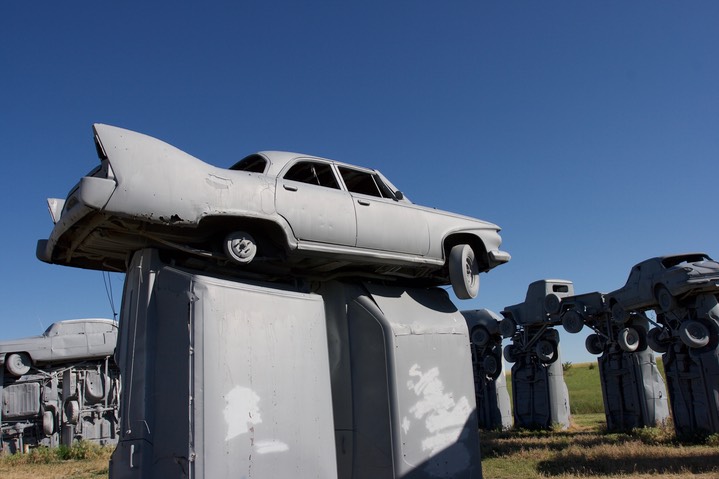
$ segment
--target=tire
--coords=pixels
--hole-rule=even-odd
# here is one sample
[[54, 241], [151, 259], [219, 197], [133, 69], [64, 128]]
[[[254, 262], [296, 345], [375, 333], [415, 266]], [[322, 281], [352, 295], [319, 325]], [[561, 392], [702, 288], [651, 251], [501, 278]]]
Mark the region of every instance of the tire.
[[490, 377], [496, 378], [499, 370], [499, 363], [496, 358], [492, 355], [488, 355], [483, 358], [482, 364], [485, 374]]
[[674, 309], [678, 306], [676, 299], [664, 285], [659, 285], [656, 289], [655, 296], [657, 303], [663, 312], [668, 312]]
[[701, 348], [707, 345], [710, 340], [710, 330], [705, 324], [697, 320], [689, 320], [681, 323], [679, 330], [679, 335], [682, 342], [689, 347], [695, 349]]
[[516, 332], [517, 326], [515, 321], [509, 317], [504, 318], [499, 324], [499, 329], [501, 334], [503, 338], [509, 338], [513, 337]]
[[472, 248], [467, 243], [453, 246], [450, 252], [448, 263], [450, 281], [454, 292], [458, 299], [472, 299], [478, 296], [479, 288], [479, 265]]
[[654, 351], [658, 353], [663, 353], [667, 352], [669, 344], [667, 340], [659, 338], [663, 330], [657, 327], [653, 328], [648, 332], [647, 337], [648, 346]]
[[635, 328], [631, 327], [627, 327], [619, 331], [618, 336], [618, 343], [620, 347], [623, 351], [630, 352], [636, 352], [639, 348], [641, 339], [639, 333]]
[[243, 265], [249, 264], [255, 257], [257, 253], [257, 244], [254, 238], [249, 233], [242, 231], [237, 231], [226, 235], [223, 245], [224, 251], [228, 258], [235, 263]]
[[544, 299], [543, 305], [546, 313], [551, 314], [557, 314], [560, 310], [562, 299], [555, 293], [549, 293]]
[[512, 363], [516, 362], [518, 358], [517, 348], [515, 345], [511, 344], [507, 346], [506, 346], [503, 351], [503, 356], [506, 361]]
[[42, 421], [43, 433], [46, 437], [51, 436], [55, 431], [55, 419], [54, 415], [52, 411], [44, 411]]
[[604, 342], [601, 337], [597, 334], [590, 334], [585, 341], [585, 346], [588, 352], [595, 355], [601, 355], [604, 351]]
[[66, 422], [74, 425], [78, 423], [79, 418], [80, 414], [80, 408], [79, 404], [77, 400], [71, 400], [66, 402], [64, 407], [65, 415]]
[[584, 325], [584, 320], [583, 315], [579, 312], [575, 310], [569, 310], [562, 315], [561, 319], [562, 325], [567, 332], [573, 334], [579, 333], [583, 329]]
[[20, 377], [28, 373], [32, 365], [32, 361], [30, 357], [27, 353], [12, 353], [6, 356], [5, 366], [11, 376]]
[[551, 341], [545, 340], [541, 340], [537, 342], [535, 348], [535, 352], [540, 361], [545, 364], [550, 364], [554, 362], [558, 359], [558, 349], [556, 344]]
[[471, 334], [471, 341], [475, 346], [483, 348], [488, 344], [491, 338], [489, 333], [485, 327], [481, 326], [476, 326], [473, 330]]

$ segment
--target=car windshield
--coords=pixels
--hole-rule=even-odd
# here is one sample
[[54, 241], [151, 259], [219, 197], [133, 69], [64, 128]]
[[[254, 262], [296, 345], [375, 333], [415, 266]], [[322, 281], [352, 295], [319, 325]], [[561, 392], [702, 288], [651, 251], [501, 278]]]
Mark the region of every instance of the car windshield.
[[268, 163], [265, 158], [257, 154], [253, 154], [244, 158], [229, 168], [230, 170], [243, 171], [257, 173], [264, 173]]

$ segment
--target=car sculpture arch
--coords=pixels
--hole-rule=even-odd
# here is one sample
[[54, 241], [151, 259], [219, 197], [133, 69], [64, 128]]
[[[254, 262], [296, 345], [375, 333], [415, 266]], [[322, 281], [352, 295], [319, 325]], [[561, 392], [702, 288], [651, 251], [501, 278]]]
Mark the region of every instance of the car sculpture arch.
[[93, 128], [100, 163], [71, 190], [66, 199], [47, 200], [55, 226], [49, 238], [38, 242], [37, 257], [46, 262], [93, 269], [125, 271], [130, 253], [150, 246], [171, 252], [181, 251], [244, 272], [279, 276], [302, 276], [324, 279], [350, 274], [432, 285], [451, 284], [458, 299], [475, 298], [479, 288], [479, 274], [510, 260], [510, 254], [500, 250], [499, 226], [488, 222], [414, 204], [378, 171], [299, 153], [268, 151], [250, 155], [228, 169], [212, 166], [158, 139], [112, 126], [96, 124]]

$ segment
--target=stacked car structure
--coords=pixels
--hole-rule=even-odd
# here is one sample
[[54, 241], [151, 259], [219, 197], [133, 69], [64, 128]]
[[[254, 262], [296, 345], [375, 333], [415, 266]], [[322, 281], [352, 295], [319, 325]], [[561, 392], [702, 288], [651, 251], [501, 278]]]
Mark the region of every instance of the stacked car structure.
[[24, 451], [31, 447], [41, 445], [53, 447], [61, 444], [68, 445], [79, 439], [105, 444], [117, 442], [119, 430], [119, 399], [120, 375], [112, 357], [117, 339], [117, 322], [105, 319], [64, 320], [53, 324], [42, 335], [21, 339], [0, 342], [0, 394], [2, 398], [0, 444], [0, 449], [12, 452]]
[[560, 303], [562, 298], [573, 294], [573, 286], [571, 282], [562, 280], [540, 280], [529, 285], [524, 303], [506, 307], [501, 313], [504, 319], [498, 324], [503, 337], [510, 339], [511, 343], [504, 348], [504, 357], [512, 366], [513, 413], [515, 426], [526, 428], [549, 428], [559, 424], [562, 428], [569, 428], [570, 421], [569, 395], [564, 381], [559, 349], [559, 335], [551, 321], [550, 314]]
[[627, 283], [621, 288], [608, 294], [607, 300], [614, 322], [629, 324], [638, 317], [648, 318], [646, 313], [654, 311], [656, 320], [649, 320], [653, 327], [646, 332], [637, 328], [637, 343], [642, 346], [646, 343], [651, 349], [662, 354], [675, 429], [679, 435], [688, 435], [719, 432], [719, 398], [716, 393], [719, 385], [719, 264], [704, 253], [689, 253], [651, 258], [635, 265], [631, 270]]

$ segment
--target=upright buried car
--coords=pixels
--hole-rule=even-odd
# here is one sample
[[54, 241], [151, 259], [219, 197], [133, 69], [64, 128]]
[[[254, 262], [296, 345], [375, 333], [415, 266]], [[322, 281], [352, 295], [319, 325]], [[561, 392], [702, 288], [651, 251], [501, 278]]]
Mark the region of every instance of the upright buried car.
[[487, 222], [413, 204], [378, 171], [311, 156], [285, 152], [263, 152], [251, 155], [227, 169], [214, 167], [152, 137], [111, 126], [95, 124], [95, 145], [101, 162], [72, 189], [66, 199], [47, 200], [55, 226], [49, 238], [38, 242], [37, 256], [41, 261], [93, 269], [124, 271], [129, 254], [144, 247], [156, 247], [171, 253], [181, 251], [192, 257], [204, 257], [221, 266], [233, 265], [243, 271], [281, 276], [299, 275], [317, 278], [351, 275], [410, 280], [430, 285], [451, 284], [459, 299], [475, 298], [479, 290], [479, 274], [510, 260], [509, 254], [500, 250], [499, 226]]

